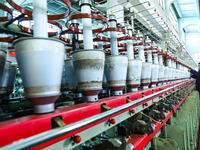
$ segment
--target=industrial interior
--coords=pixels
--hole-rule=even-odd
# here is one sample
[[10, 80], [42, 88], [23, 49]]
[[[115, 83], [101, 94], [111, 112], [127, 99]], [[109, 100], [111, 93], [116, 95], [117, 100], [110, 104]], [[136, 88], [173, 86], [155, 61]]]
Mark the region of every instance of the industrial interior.
[[[199, 150], [199, 124], [200, 110], [198, 85], [200, 82], [200, 72], [198, 72], [198, 64], [200, 60], [200, 51], [199, 47], [200, 35], [200, 5], [199, 0], [0, 0], [0, 150], [38, 150], [42, 149], [47, 150]], [[190, 73], [196, 71], [196, 74]]]

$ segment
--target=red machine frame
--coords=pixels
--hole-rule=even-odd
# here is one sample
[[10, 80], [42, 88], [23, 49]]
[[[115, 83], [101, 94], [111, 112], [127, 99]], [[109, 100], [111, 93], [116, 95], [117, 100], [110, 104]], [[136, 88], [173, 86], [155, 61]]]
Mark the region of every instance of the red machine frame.
[[[107, 98], [101, 99], [95, 103], [85, 103], [72, 106], [55, 110], [54, 112], [47, 114], [36, 114], [19, 118], [6, 121], [0, 123], [0, 147], [11, 143], [18, 140], [27, 138], [32, 136], [52, 129], [52, 125], [51, 122], [52, 118], [60, 116], [66, 124], [70, 124], [84, 119], [101, 113], [101, 105], [104, 104], [110, 108], [114, 108], [123, 105], [127, 103], [127, 97], [132, 101], [139, 99], [143, 97], [162, 90], [166, 88], [174, 86], [178, 84], [183, 83], [181, 82], [175, 83], [146, 90], [142, 90], [135, 93], [127, 93], [121, 96], [115, 96]], [[191, 82], [188, 82], [166, 92], [158, 95], [152, 98], [142, 102], [132, 107], [114, 115], [106, 118], [86, 127], [80, 129], [72, 132], [68, 134], [57, 138], [37, 146], [31, 149], [41, 149], [51, 145], [76, 134], [100, 123], [110, 119], [122, 113], [134, 108], [147, 102], [151, 100], [164, 94], [168, 95], [167, 93], [171, 91], [185, 86], [193, 82], [191, 79]], [[152, 137], [154, 133], [149, 136], [143, 138], [145, 139], [141, 141], [140, 137], [136, 138], [134, 136], [134, 141], [137, 139], [143, 143], [138, 145], [143, 145], [144, 147]], [[158, 128], [161, 128], [163, 124], [157, 125], [156, 132], [158, 131]], [[172, 113], [170, 111], [167, 118], [171, 117]], [[134, 147], [137, 147], [137, 141], [134, 145]], [[176, 110], [182, 102], [174, 109]], [[165, 122], [168, 120], [164, 121]]]

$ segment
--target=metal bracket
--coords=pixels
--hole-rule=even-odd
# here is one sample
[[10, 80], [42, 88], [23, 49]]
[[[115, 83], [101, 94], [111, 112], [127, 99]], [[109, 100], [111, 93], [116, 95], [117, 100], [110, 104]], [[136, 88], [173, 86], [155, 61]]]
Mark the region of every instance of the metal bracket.
[[162, 124], [159, 122], [147, 115], [142, 112], [140, 112], [142, 115], [146, 117], [155, 122], [159, 124]]

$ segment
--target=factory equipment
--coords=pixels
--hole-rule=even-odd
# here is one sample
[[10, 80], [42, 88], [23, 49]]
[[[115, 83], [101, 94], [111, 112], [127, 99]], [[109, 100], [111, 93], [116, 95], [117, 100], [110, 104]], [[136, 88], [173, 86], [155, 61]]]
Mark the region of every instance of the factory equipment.
[[[150, 58], [149, 57], [153, 57], [151, 56], [151, 52], [149, 52], [150, 54], [148, 55], [148, 61], [146, 63], [145, 58], [144, 46], [143, 44], [139, 46], [138, 47], [138, 53], [139, 57], [142, 61], [142, 69], [141, 80], [142, 88], [144, 89], [148, 89], [149, 83], [150, 85], [151, 75], [152, 59]], [[139, 32], [137, 35], [137, 37], [143, 37], [143, 35]]]
[[[26, 97], [30, 99], [34, 104], [34, 113], [43, 113], [52, 112], [54, 109], [54, 103], [60, 94], [61, 81], [64, 57], [64, 44], [60, 41], [51, 39], [47, 39], [48, 35], [47, 34], [47, 3], [44, 1], [34, 1], [34, 10], [33, 15], [34, 23], [34, 38], [25, 38], [19, 39], [14, 43], [16, 54], [16, 56], [21, 73], [22, 79], [24, 84]], [[40, 11], [41, 8], [44, 11]], [[37, 64], [35, 61], [33, 60], [37, 60]], [[51, 65], [51, 68], [47, 67]], [[34, 76], [34, 78], [31, 77]]]
[[[138, 59], [135, 59], [134, 56], [133, 43], [133, 39], [137, 40], [137, 38], [133, 38], [132, 35], [132, 28], [129, 24], [127, 27], [127, 28], [129, 31], [130, 37], [126, 40], [127, 48], [128, 63], [127, 78], [126, 85], [127, 83], [127, 85], [130, 89], [130, 91], [135, 92], [133, 91], [137, 92], [138, 91], [138, 87], [139, 87], [141, 83], [140, 79], [141, 80], [142, 63], [142, 60]], [[139, 40], [141, 40], [140, 38], [139, 36]]]
[[[97, 5], [90, 0], [71, 1], [67, 0], [56, 1], [34, 0], [33, 11], [21, 7], [17, 1], [7, 0], [12, 8], [22, 13], [13, 19], [11, 9], [0, 2], [1, 10], [8, 12], [8, 16], [0, 17], [0, 30], [15, 36], [0, 37], [0, 43], [5, 42], [3, 46], [6, 50], [0, 50], [0, 149], [4, 150], [19, 149], [49, 149], [98, 150], [121, 150], [164, 149], [168, 148], [177, 149], [195, 149], [197, 145], [199, 125], [199, 95], [195, 88], [195, 80], [190, 78], [188, 70], [195, 67], [181, 61], [179, 57], [170, 52], [171, 47], [164, 48], [166, 40], [153, 37], [151, 33], [141, 29], [134, 31], [134, 24], [140, 26], [141, 22], [138, 16], [133, 17], [133, 12], [125, 5], [121, 8], [116, 4], [117, 8], [111, 11], [114, 6], [109, 9], [106, 5], [107, 17], [105, 11], [101, 12], [101, 7], [93, 7]], [[16, 53], [17, 64], [12, 63], [6, 59], [6, 52], [9, 46], [15, 45], [12, 52]], [[53, 2], [58, 6], [62, 6], [58, 9], [65, 13], [51, 15], [51, 9], [47, 12], [47, 8]], [[34, 21], [33, 29], [24, 26], [23, 21]], [[57, 27], [56, 32], [47, 32], [48, 23]], [[149, 2], [139, 3], [133, 7], [141, 7], [146, 4], [150, 6]], [[63, 19], [66, 19], [65, 25], [67, 29], [63, 29]], [[129, 12], [132, 20], [127, 20]], [[97, 3], [103, 5], [110, 1]], [[18, 19], [18, 25], [12, 24]], [[124, 4], [131, 4], [131, 2], [124, 2]], [[147, 18], [151, 25], [151, 18]], [[135, 11], [134, 15], [140, 12]], [[71, 15], [71, 6], [73, 11]], [[147, 13], [146, 9], [142, 11]]]
[[106, 29], [106, 31], [110, 31], [110, 35], [111, 51], [111, 56], [107, 56], [105, 62], [105, 71], [108, 87], [114, 92], [111, 94], [116, 95], [121, 95], [124, 93], [122, 92], [126, 85], [127, 70], [128, 64], [128, 60], [127, 56], [119, 55], [118, 49], [118, 45], [117, 41], [118, 41], [116, 30], [118, 30], [120, 29], [115, 27], [117, 23], [115, 15], [111, 14], [110, 16], [109, 14], [109, 28]]
[[165, 74], [163, 73], [165, 73], [164, 70], [165, 68], [163, 64], [163, 56], [160, 52], [158, 55], [159, 63], [159, 68], [158, 81], [158, 85], [162, 85], [162, 84], [164, 81]]
[[[74, 15], [70, 16], [67, 22], [73, 19], [82, 18], [83, 28], [83, 38], [84, 50], [76, 50], [76, 51], [72, 53], [73, 63], [76, 77], [78, 84], [78, 90], [83, 91], [86, 98], [86, 101], [91, 102], [99, 101], [98, 100], [98, 95], [102, 89], [102, 84], [104, 67], [105, 55], [103, 51], [101, 50], [93, 49], [93, 44], [92, 31], [93, 33], [92, 27], [91, 16], [95, 14], [91, 14], [91, 4], [90, 0], [88, 1], [82, 0], [79, 4], [81, 8], [81, 13], [83, 14]], [[99, 18], [106, 20], [102, 18], [99, 14]]]
[[158, 58], [157, 47], [156, 43], [153, 43], [153, 47], [155, 50], [154, 51], [156, 52], [152, 52], [153, 54], [153, 60], [152, 69], [151, 74], [152, 72], [151, 77], [151, 86], [154, 87], [157, 85], [158, 81], [159, 71]]
[[8, 89], [8, 85], [9, 77], [11, 69], [11, 62], [10, 61], [6, 61], [5, 64], [3, 71], [2, 77], [1, 80], [0, 93], [1, 95], [5, 95], [7, 93]]

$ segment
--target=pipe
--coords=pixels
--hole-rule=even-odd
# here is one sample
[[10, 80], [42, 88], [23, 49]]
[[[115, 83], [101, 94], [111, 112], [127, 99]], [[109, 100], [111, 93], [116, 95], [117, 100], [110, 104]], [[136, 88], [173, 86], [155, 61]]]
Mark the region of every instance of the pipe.
[[[137, 46], [138, 48], [138, 57], [141, 61], [142, 59], [142, 62], [145, 62], [144, 47], [142, 44], [141, 46]], [[137, 32], [136, 37], [144, 38], [143, 37], [143, 36], [139, 30], [138, 29], [138, 34]]]
[[[126, 40], [127, 50], [127, 52], [128, 60], [130, 60], [134, 59], [133, 46], [133, 41], [131, 38], [130, 40]], [[130, 37], [132, 37], [132, 28], [129, 24], [127, 27], [127, 29], [129, 32]]]
[[148, 50], [147, 53], [147, 62], [152, 63], [152, 54], [151, 50]]
[[142, 45], [143, 46], [138, 46], [138, 54], [140, 60], [141, 58], [142, 62], [145, 62], [144, 50], [144, 46]]
[[[111, 51], [111, 55], [119, 55], [118, 48], [117, 38], [117, 34], [116, 31], [111, 31], [110, 33], [110, 37]], [[118, 27], [116, 25], [116, 23], [117, 23], [115, 15], [112, 14], [112, 11], [111, 14], [109, 17], [109, 27], [114, 28]]]
[[[103, 46], [104, 42], [100, 41], [98, 42], [97, 43], [97, 49], [104, 50]], [[101, 28], [101, 25], [99, 23], [99, 28]]]
[[[93, 41], [92, 26], [92, 22], [91, 18], [84, 18], [82, 19], [83, 27], [83, 39], [84, 49], [93, 49]], [[91, 1], [89, 0], [86, 1], [88, 2], [84, 2], [83, 0], [79, 2], [81, 2], [80, 8], [81, 6], [81, 13], [91, 13]]]
[[153, 55], [154, 61], [153, 59], [153, 64], [159, 64], [158, 61], [158, 55], [159, 54], [155, 53]]
[[[79, 35], [77, 34], [73, 34], [72, 37], [72, 51], [74, 51], [78, 49], [79, 49]], [[78, 24], [79, 25], [77, 20], [72, 20], [72, 26], [76, 28], [78, 28]]]
[[172, 66], [172, 64], [171, 59], [167, 59], [167, 65], [170, 69]]
[[47, 0], [35, 0], [33, 1], [34, 7], [33, 12], [34, 28], [34, 37], [48, 38], [47, 25]]
[[69, 134], [69, 133], [82, 128], [90, 125], [113, 115], [137, 105], [142, 102], [157, 96], [164, 93], [177, 87], [185, 84], [189, 82], [191, 82], [191, 80], [189, 80], [176, 85], [165, 89], [158, 92], [152, 94], [131, 102], [105, 112], [93, 116], [80, 121], [61, 127], [53, 129], [50, 130], [33, 136], [25, 139], [14, 142], [13, 143], [2, 148], [1, 147], [2, 150], [19, 149], [28, 149], [34, 147], [38, 145], [46, 142], [64, 135]]
[[6, 28], [13, 23], [13, 22], [22, 18], [26, 15], [24, 14], [22, 14], [18, 16], [13, 19], [12, 19], [4, 24], [5, 29]]
[[159, 65], [162, 66], [163, 66], [163, 59], [162, 55], [160, 55], [158, 56], [159, 60]]

